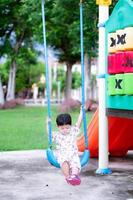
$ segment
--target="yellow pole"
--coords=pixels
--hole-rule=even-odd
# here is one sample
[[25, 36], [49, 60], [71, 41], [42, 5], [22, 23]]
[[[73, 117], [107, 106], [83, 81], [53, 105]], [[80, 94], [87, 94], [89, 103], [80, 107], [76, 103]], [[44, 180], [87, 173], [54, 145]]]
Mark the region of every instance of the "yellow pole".
[[99, 5], [107, 6], [111, 5], [112, 1], [113, 0], [96, 0], [96, 4]]

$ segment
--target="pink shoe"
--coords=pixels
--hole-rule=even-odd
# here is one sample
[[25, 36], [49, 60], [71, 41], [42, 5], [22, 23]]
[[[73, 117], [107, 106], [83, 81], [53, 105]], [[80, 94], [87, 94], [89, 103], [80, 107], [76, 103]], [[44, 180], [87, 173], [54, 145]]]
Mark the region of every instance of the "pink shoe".
[[78, 175], [71, 175], [70, 177], [66, 178], [66, 181], [70, 184], [75, 186], [76, 185], [80, 185], [81, 181], [81, 180]]

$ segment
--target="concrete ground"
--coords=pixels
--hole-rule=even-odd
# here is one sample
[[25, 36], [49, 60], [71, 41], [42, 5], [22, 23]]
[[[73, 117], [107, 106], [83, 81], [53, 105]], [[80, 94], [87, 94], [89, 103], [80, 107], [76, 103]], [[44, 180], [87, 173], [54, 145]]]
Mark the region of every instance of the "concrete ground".
[[105, 175], [103, 176], [94, 174], [97, 168], [97, 159], [91, 159], [88, 166], [82, 170], [81, 174], [81, 178], [82, 182], [80, 186], [71, 186], [67, 184], [62, 175], [60, 170], [50, 165], [46, 159], [44, 151], [36, 150], [38, 151], [27, 151], [5, 152], [1, 152], [0, 155], [0, 200], [62, 200], [109, 200], [133, 200], [133, 151], [130, 152], [127, 157], [123, 158], [111, 158], [109, 166], [113, 172], [111, 175]]

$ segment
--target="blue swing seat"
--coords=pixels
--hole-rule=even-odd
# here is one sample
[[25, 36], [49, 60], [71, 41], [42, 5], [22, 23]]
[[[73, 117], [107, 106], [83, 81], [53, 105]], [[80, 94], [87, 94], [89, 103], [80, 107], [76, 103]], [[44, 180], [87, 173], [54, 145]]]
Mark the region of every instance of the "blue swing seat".
[[55, 157], [52, 149], [50, 148], [48, 148], [46, 152], [47, 158], [50, 163], [54, 166], [58, 168], [60, 168], [60, 164], [58, 162]]
[[81, 167], [86, 166], [84, 165], [88, 164], [90, 156], [90, 153], [88, 149], [85, 149], [85, 150], [81, 157], [80, 158]]
[[[48, 148], [46, 152], [48, 161], [53, 165], [58, 168], [60, 168], [60, 164], [58, 162], [55, 157], [52, 149], [50, 148]], [[81, 167], [82, 167], [87, 164], [89, 160], [90, 154], [89, 150], [86, 149], [80, 158]]]

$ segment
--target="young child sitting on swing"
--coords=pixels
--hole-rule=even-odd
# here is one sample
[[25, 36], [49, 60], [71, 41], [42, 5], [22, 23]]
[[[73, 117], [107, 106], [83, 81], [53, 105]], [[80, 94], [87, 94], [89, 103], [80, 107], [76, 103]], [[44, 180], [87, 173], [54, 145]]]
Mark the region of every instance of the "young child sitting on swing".
[[79, 175], [81, 169], [80, 160], [78, 153], [78, 148], [76, 143], [77, 137], [78, 133], [79, 135], [80, 128], [82, 121], [82, 112], [81, 110], [76, 124], [74, 125], [72, 125], [72, 121], [71, 117], [68, 113], [64, 114], [59, 114], [56, 119], [56, 123], [58, 128], [58, 131], [53, 133], [53, 139], [56, 145], [56, 150], [57, 150], [56, 154], [57, 160], [61, 167], [61, 169], [64, 175], [67, 182], [72, 185], [79, 185], [81, 182]]

